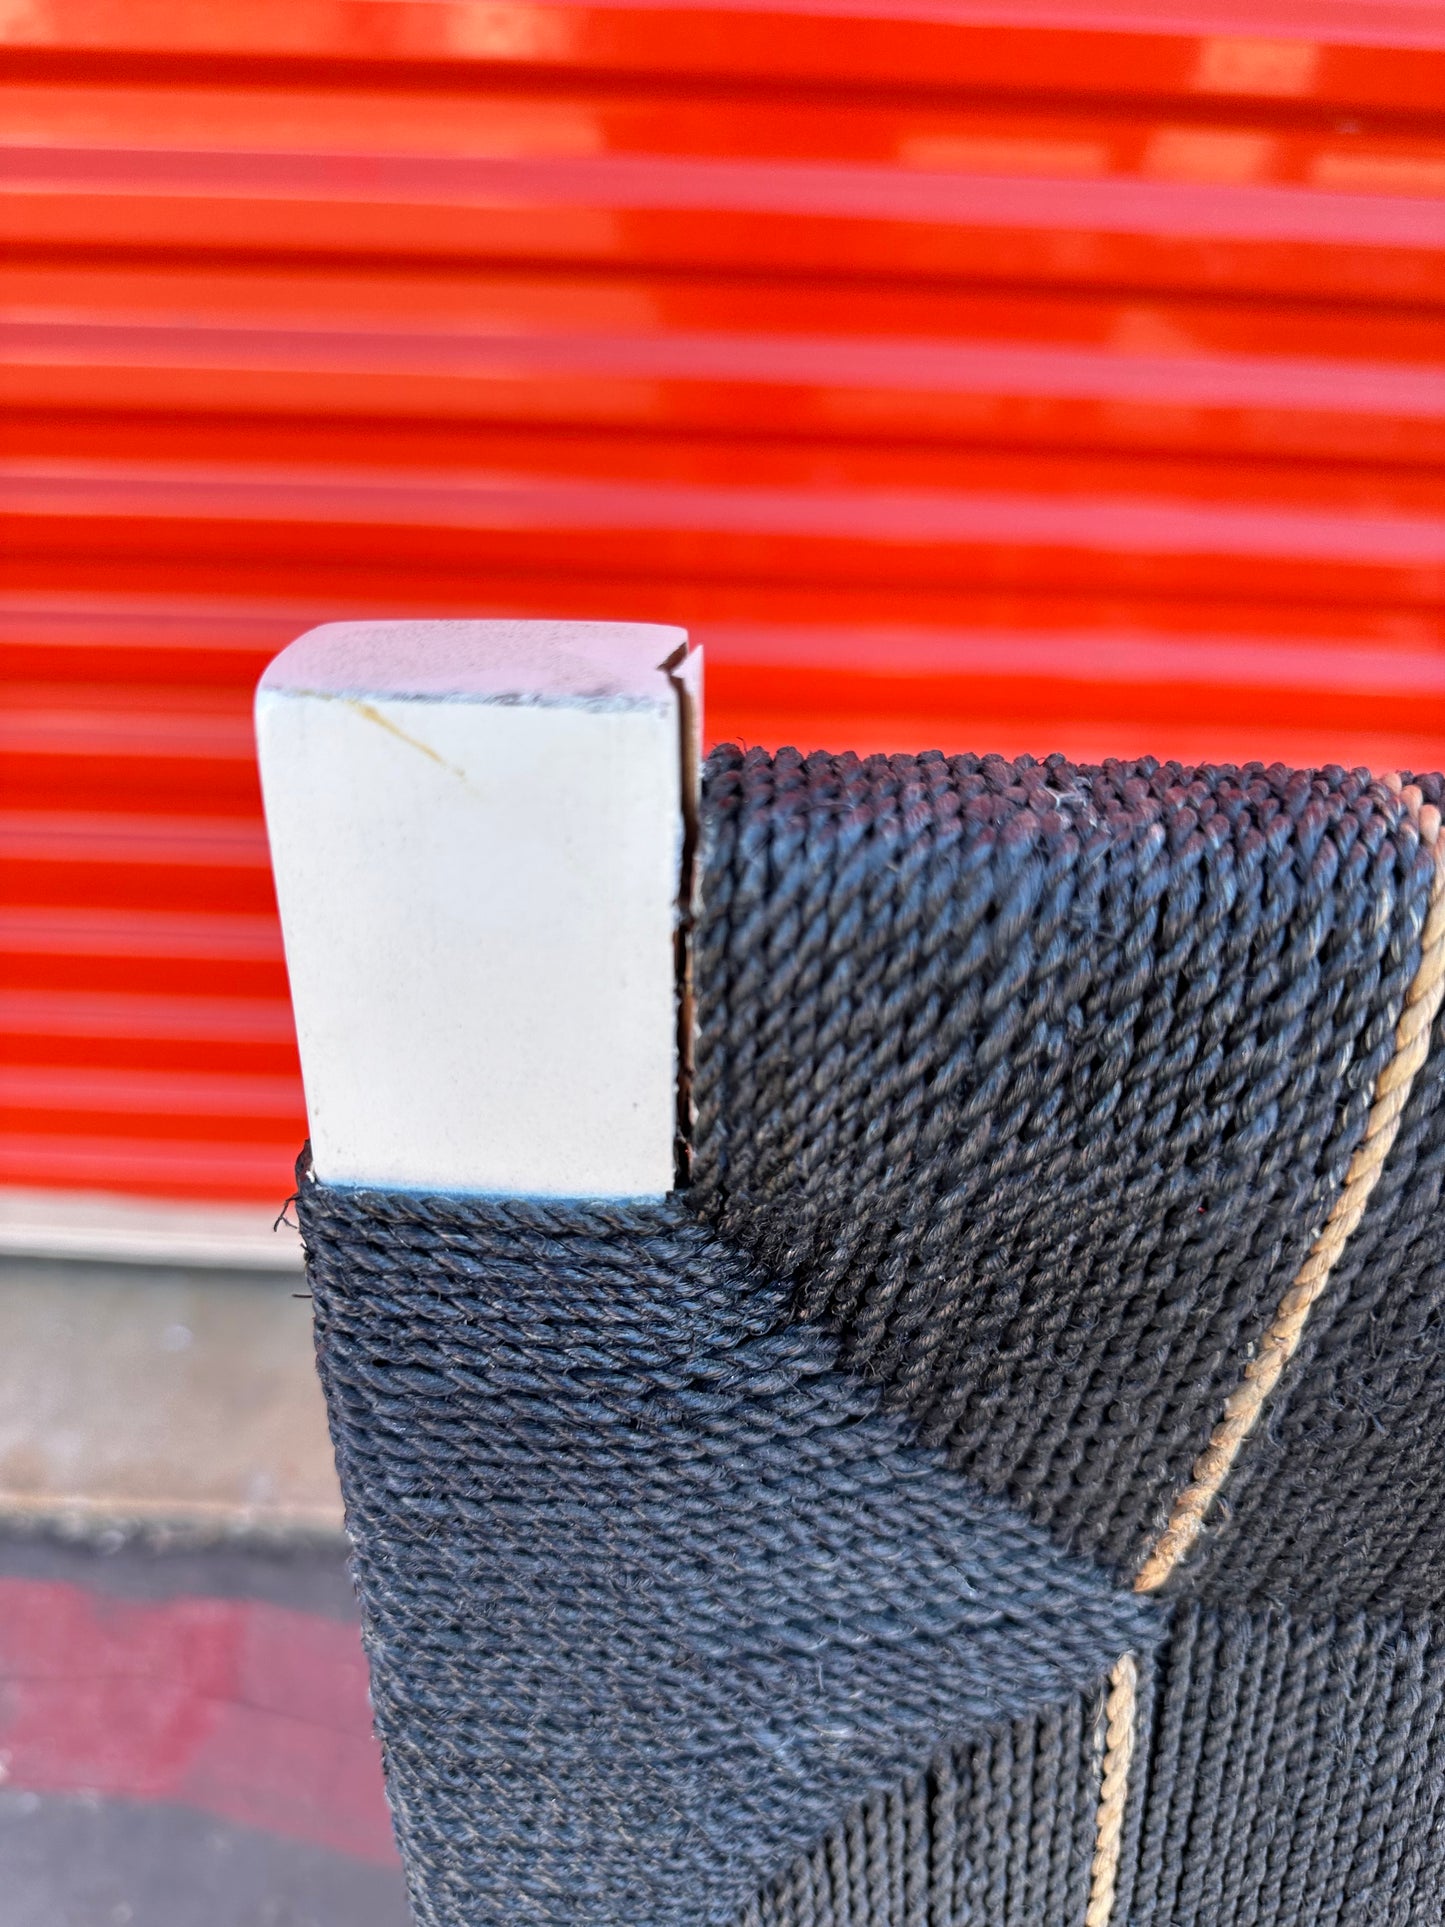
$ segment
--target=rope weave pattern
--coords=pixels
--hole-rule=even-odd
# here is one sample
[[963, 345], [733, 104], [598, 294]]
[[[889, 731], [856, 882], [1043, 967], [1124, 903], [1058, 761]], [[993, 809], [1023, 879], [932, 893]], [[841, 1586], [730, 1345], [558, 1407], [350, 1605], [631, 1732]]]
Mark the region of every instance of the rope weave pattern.
[[837, 1332], [844, 1364], [872, 1378], [958, 1469], [1028, 1510], [1064, 1543], [1132, 1576], [1295, 1275], [1361, 1140], [1415, 964], [1433, 866], [1399, 796], [1359, 771], [1191, 770], [1145, 762], [1086, 770], [1052, 759], [807, 756], [718, 750], [708, 761], [703, 820], [702, 914], [694, 956], [699, 1016], [693, 1203], [725, 1236], [795, 1288], [798, 1313]]
[[[1183, 1602], [1176, 1604], [1167, 1643], [1139, 1661], [1133, 1761], [1138, 1784], [1122, 1818], [1113, 1918], [1141, 1927], [1440, 1927], [1445, 1879], [1445, 1620], [1431, 1615], [1298, 1615]], [[1099, 1696], [1089, 1692], [1040, 1720], [1015, 1723], [942, 1757], [928, 1774], [854, 1809], [745, 1912], [737, 1927], [1084, 1927], [1089, 1906], [1099, 1778], [1094, 1739]]]
[[[1430, 957], [1445, 961], [1440, 778], [1391, 790], [1360, 773], [924, 758], [774, 757], [723, 750], [709, 760], [703, 825], [695, 1191], [662, 1207], [552, 1206], [300, 1189], [323, 1377], [348, 1507], [388, 1780], [420, 1927], [1104, 1927], [1109, 1920], [1201, 1927], [1438, 1927], [1445, 1833], [1445, 1496], [1438, 1474], [1445, 1395], [1445, 1050], [1431, 1051]], [[1228, 1531], [1203, 1533], [1169, 1616], [1116, 1576], [1134, 1572], [1238, 1385], [1240, 1357], [1265, 1358], [1329, 1200], [1350, 1192], [1360, 1206], [1297, 1321], [1266, 1426], [1241, 1434]]]
[[[1286, 1601], [1313, 1614], [1435, 1612], [1445, 1608], [1445, 1484], [1437, 1474], [1445, 1444], [1445, 1352], [1439, 1337], [1445, 1317], [1445, 1013], [1442, 1007], [1425, 1064], [1416, 1076], [1393, 1146], [1362, 1220], [1336, 1263], [1325, 1300], [1307, 1321], [1293, 1361], [1242, 1452], [1218, 1512], [1171, 1591], [1190, 1590], [1223, 1602]], [[1445, 782], [1423, 783], [1437, 803], [1445, 802]]]
[[[1222, 772], [1211, 788], [1203, 773], [1161, 772], [1146, 764], [1137, 773], [1108, 766], [1104, 772], [1077, 772], [1055, 759], [1042, 769], [973, 759], [874, 759], [868, 767], [845, 759], [766, 759], [755, 756], [736, 759], [726, 772], [714, 761], [709, 878], [723, 872], [724, 900], [704, 925], [702, 953], [706, 1011], [721, 1009], [729, 998], [746, 1013], [749, 998], [739, 998], [728, 973], [746, 960], [749, 948], [765, 954], [771, 940], [770, 970], [786, 968], [780, 953], [787, 938], [800, 959], [792, 995], [830, 994], [834, 1012], [823, 1023], [807, 1008], [792, 1038], [768, 1029], [767, 1014], [752, 1038], [743, 1038], [746, 1020], [727, 1029], [719, 1020], [714, 1051], [722, 1071], [710, 1082], [708, 1041], [704, 1043], [701, 1081], [704, 1154], [698, 1167], [702, 1202], [736, 1235], [760, 1245], [781, 1268], [802, 1275], [806, 1293], [817, 1258], [798, 1238], [798, 1219], [806, 1226], [806, 1199], [829, 1148], [816, 1118], [835, 1098], [831, 1087], [848, 1069], [846, 1040], [849, 1028], [859, 1034], [859, 1000], [847, 997], [853, 980], [867, 978], [867, 958], [857, 955], [872, 931], [903, 949], [914, 977], [943, 951], [948, 940], [947, 913], [957, 907], [944, 896], [947, 866], [938, 862], [939, 820], [952, 807], [959, 844], [968, 834], [957, 822], [974, 803], [975, 833], [985, 840], [990, 829], [1015, 830], [1018, 844], [1027, 847], [1029, 826], [1021, 810], [1011, 818], [1005, 802], [1015, 802], [1039, 816], [1053, 806], [1078, 830], [1081, 803], [1097, 811], [1101, 791], [1107, 805], [1114, 797], [1131, 808], [1116, 812], [1108, 826], [1116, 850], [1137, 848], [1138, 820], [1157, 798], [1164, 821], [1177, 811], [1181, 828], [1196, 833], [1212, 800], [1225, 806], [1218, 814], [1244, 833], [1234, 847], [1247, 873], [1251, 833], [1279, 831], [1287, 814], [1303, 829], [1308, 813], [1329, 796], [1358, 806], [1347, 784], [1305, 783], [1302, 799], [1300, 778], [1240, 780], [1231, 792], [1231, 772]], [[1393, 948], [1396, 970], [1387, 983], [1397, 999], [1404, 990], [1404, 1011], [1396, 1035], [1389, 1039], [1386, 1013], [1377, 1005], [1371, 1020], [1379, 1040], [1368, 1084], [1358, 1077], [1362, 1053], [1356, 1045], [1340, 1055], [1354, 1058], [1358, 1081], [1342, 1080], [1347, 1109], [1352, 1100], [1365, 1130], [1343, 1169], [1335, 1167], [1345, 1183], [1318, 1248], [1304, 1258], [1273, 1326], [1264, 1329], [1259, 1356], [1246, 1382], [1246, 1400], [1231, 1396], [1227, 1416], [1233, 1425], [1248, 1420], [1227, 1445], [1217, 1433], [1212, 1445], [1217, 1488], [1253, 1422], [1245, 1401], [1254, 1399], [1254, 1416], [1297, 1345], [1305, 1317], [1359, 1220], [1396, 1133], [1414, 1078], [1424, 1058], [1445, 960], [1445, 942], [1441, 942], [1440, 869], [1428, 861], [1411, 869], [1415, 892], [1403, 891]], [[1134, 1734], [1132, 1657], [1117, 1666], [1111, 1696], [1112, 1717], [1103, 1765], [1106, 1797], [1101, 1800], [1094, 1856], [1090, 1927], [1104, 1927], [1111, 1914]], [[860, 1315], [843, 1327], [851, 1355], [876, 1369], [878, 1355], [916, 1399], [928, 1348], [941, 1349], [936, 1313], [931, 1332], [925, 1315], [931, 1280], [893, 1289], [891, 1296], [919, 1305], [888, 1358], [885, 1340], [866, 1336]], [[1191, 1544], [1214, 1493], [1196, 1484], [1182, 1502], [1144, 1577], [1157, 1585]], [[749, 1149], [733, 1118], [741, 1110], [749, 1132], [770, 1131], [779, 1144], [773, 1167], [738, 1208], [739, 1164], [746, 1184]], [[1402, 793], [1398, 780], [1388, 785], [1428, 846], [1438, 838], [1438, 812], [1415, 790]], [[860, 1146], [885, 1135], [886, 1121], [876, 1116], [893, 1094], [888, 1070], [875, 1068], [864, 1100], [875, 1112], [859, 1135]], [[1431, 908], [1421, 945], [1420, 964], [1407, 991], [1398, 969], [1408, 952], [1422, 884], [1431, 894]], [[1357, 933], [1380, 933], [1379, 901], [1362, 897], [1333, 906], [1337, 930], [1353, 912]], [[850, 901], [865, 900], [871, 875], [870, 843], [884, 872], [885, 889], [871, 916], [850, 918]], [[1292, 850], [1289, 837], [1275, 843], [1276, 851], [1294, 864], [1317, 849], [1319, 815]], [[1309, 996], [1319, 994], [1319, 981], [1291, 997], [1280, 983], [1277, 963], [1265, 967], [1275, 995], [1296, 1009]], [[769, 1221], [769, 1199], [774, 1190], [786, 1199], [791, 1218], [780, 1237]], [[817, 1066], [805, 1111], [803, 1089], [789, 1103], [794, 1064], [805, 1070]], [[866, 1253], [879, 1284], [864, 1289], [887, 1300], [887, 1277], [876, 1250]], [[829, 953], [830, 925], [836, 918], [847, 937], [847, 954]], [[1046, 896], [1034, 896], [1033, 923], [1020, 933], [1025, 942], [1034, 941]], [[815, 1038], [821, 1030], [836, 1040], [834, 1061], [826, 1064]], [[931, 883], [935, 913], [941, 899], [946, 909], [930, 937], [926, 920]], [[812, 1299], [825, 1316], [837, 1318], [838, 1296], [820, 1300], [815, 1286]], [[1325, 1110], [1339, 1104], [1341, 1082], [1320, 1091]], [[1075, 944], [1101, 934], [1074, 923], [1070, 933]], [[987, 973], [988, 950], [975, 942], [974, 966]], [[890, 1046], [890, 1037], [880, 1038], [870, 1012], [868, 1044]], [[989, 1094], [994, 1105], [1007, 1104], [1007, 1086], [994, 1085]], [[973, 870], [986, 872], [998, 853], [988, 849]], [[1002, 920], [1006, 891], [995, 887], [996, 917]], [[1091, 1457], [1098, 1461], [1098, 1437], [1084, 1429]], [[1014, 989], [1028, 970], [1027, 958], [1014, 969]], [[1206, 1302], [1198, 1307], [1200, 1318], [1217, 1330]], [[799, 1138], [813, 1139], [817, 1147], [798, 1156]], [[1282, 1142], [1297, 1153], [1299, 1136], [1286, 1131]], [[1317, 946], [1321, 934], [1317, 907], [1310, 940]], [[935, 883], [928, 874], [930, 854], [942, 874]], [[1316, 1183], [1314, 1197], [1328, 1196], [1332, 1185]], [[709, 1160], [707, 1128], [715, 1132], [716, 1148]], [[1187, 1046], [1181, 1055], [1186, 1067], [1198, 1057]], [[909, 987], [895, 979], [894, 1004]], [[1349, 848], [1351, 825], [1347, 815], [1341, 822]], [[1176, 998], [1176, 1009], [1188, 1010], [1188, 994]], [[1197, 1516], [1186, 1525], [1186, 1507], [1198, 1506]], [[738, 974], [748, 992], [753, 988], [745, 969]], [[1271, 823], [1270, 804], [1285, 805]], [[932, 963], [935, 981], [944, 977], [939, 962]], [[1258, 1191], [1258, 1177], [1238, 1181]], [[1056, 873], [1067, 873], [1067, 863], [1056, 859]], [[1376, 989], [1386, 988], [1379, 971], [1374, 972]], [[1219, 1354], [1219, 1367], [1229, 1370], [1229, 1357]], [[836, 1272], [851, 1253], [832, 1260]], [[1223, 990], [1216, 977], [1210, 987], [1215, 996]], [[912, 1067], [915, 1085], [921, 1068], [916, 1058]], [[727, 819], [728, 808], [736, 813], [737, 829]], [[798, 876], [804, 861], [815, 874]], [[1248, 813], [1233, 814], [1247, 797]], [[1297, 1205], [1308, 1209], [1310, 1200], [1297, 1195]], [[969, 872], [966, 857], [954, 872]], [[1031, 1202], [1035, 1210], [1045, 1200], [1037, 1195]], [[825, 874], [830, 863], [840, 866], [831, 876]], [[1340, 992], [1326, 989], [1324, 1002]], [[1253, 1336], [1242, 1327], [1246, 1347]], [[1373, 1084], [1373, 1102], [1363, 1111]]]
[[[1419, 827], [1422, 841], [1433, 853], [1435, 873], [1421, 943], [1420, 959], [1396, 1031], [1394, 1053], [1378, 1082], [1363, 1140], [1353, 1155], [1344, 1186], [1254, 1358], [1246, 1365], [1241, 1386], [1226, 1402], [1224, 1415], [1175, 1503], [1169, 1522], [1133, 1581], [1136, 1593], [1159, 1591], [1190, 1552], [1263, 1407], [1298, 1348], [1307, 1319], [1362, 1218], [1394, 1143], [1414, 1082], [1428, 1055], [1431, 1031], [1445, 995], [1445, 847], [1439, 809], [1396, 779], [1404, 804]], [[1131, 1655], [1123, 1656], [1113, 1671], [1091, 1897], [1085, 1927], [1110, 1927], [1134, 1734], [1137, 1670]]]
[[1098, 1774], [1093, 1738], [1096, 1694], [1079, 1694], [1040, 1716], [1003, 1725], [939, 1754], [926, 1773], [858, 1805], [745, 1908], [735, 1927], [1046, 1927], [1080, 1927], [1087, 1902]]
[[759, 1887], [869, 1792], [922, 1770], [942, 1740], [1046, 1707], [1102, 1675], [1121, 1644], [1147, 1650], [1163, 1632], [1161, 1617], [911, 1442], [906, 1422], [881, 1410], [877, 1390], [838, 1372], [828, 1336], [791, 1320], [787, 1288], [743, 1264], [680, 1205], [549, 1204], [339, 1191], [302, 1182], [299, 1197], [323, 1379], [355, 1553], [379, 1734], [420, 1926], [705, 1927], [730, 1921]]
[[1414, 1082], [1428, 1055], [1431, 1031], [1445, 995], [1445, 839], [1440, 838], [1440, 811], [1412, 787], [1402, 796], [1432, 857], [1434, 874], [1418, 965], [1396, 1031], [1394, 1053], [1380, 1076], [1363, 1138], [1352, 1157], [1344, 1185], [1255, 1355], [1245, 1367], [1241, 1384], [1225, 1402], [1224, 1414], [1177, 1499], [1167, 1525], [1133, 1582], [1138, 1593], [1160, 1590], [1193, 1547], [1207, 1515], [1275, 1386], [1298, 1348], [1308, 1318], [1363, 1215], [1394, 1143]]
[[1154, 1675], [1152, 1724], [1147, 1741], [1149, 1769], [1123, 1920], [1152, 1927], [1439, 1927], [1445, 1890], [1445, 1623], [1431, 1616], [1354, 1614], [1327, 1618], [1180, 1604], [1168, 1648], [1146, 1670]]

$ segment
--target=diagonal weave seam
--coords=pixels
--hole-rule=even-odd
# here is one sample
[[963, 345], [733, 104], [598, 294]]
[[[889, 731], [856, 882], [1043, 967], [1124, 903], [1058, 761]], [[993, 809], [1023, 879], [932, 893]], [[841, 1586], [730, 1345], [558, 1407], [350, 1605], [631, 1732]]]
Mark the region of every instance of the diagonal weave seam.
[[[1131, 1578], [1346, 1177], [1416, 968], [1433, 864], [1396, 792], [1363, 771], [1189, 770], [1148, 760], [1081, 770], [1058, 759], [809, 756], [723, 749], [708, 759], [694, 1208], [734, 1242], [794, 1281], [799, 1315], [837, 1331], [849, 1367], [877, 1380], [956, 1467], [1039, 1518], [1061, 1541]], [[1430, 1206], [1411, 1195], [1410, 1223]]]
[[1121, 1646], [1144, 1653], [1164, 1634], [1164, 1616], [919, 1446], [876, 1389], [839, 1370], [829, 1336], [791, 1318], [789, 1285], [749, 1266], [678, 1202], [505, 1200], [348, 1191], [315, 1184], [302, 1170], [299, 1192], [321, 1368], [353, 1541], [376, 1713], [418, 1923], [454, 1927], [481, 1919], [607, 1927], [725, 1926], [754, 1889], [820, 1838], [832, 1815], [926, 1763], [940, 1742], [1039, 1711], [1102, 1673]]
[[[1309, 1314], [1361, 1219], [1393, 1144], [1413, 1085], [1427, 1058], [1432, 1029], [1445, 995], [1445, 845], [1439, 810], [1397, 777], [1391, 782], [1435, 857], [1419, 964], [1408, 990], [1396, 1032], [1395, 1052], [1378, 1081], [1364, 1137], [1351, 1160], [1344, 1187], [1236, 1390], [1175, 1504], [1165, 1529], [1148, 1554], [1133, 1584], [1136, 1594], [1160, 1590], [1196, 1542], [1206, 1517], [1271, 1392], [1297, 1349]], [[1107, 1727], [1086, 1927], [1109, 1927], [1117, 1883], [1137, 1711], [1137, 1665], [1126, 1652], [1112, 1669], [1106, 1709]]]

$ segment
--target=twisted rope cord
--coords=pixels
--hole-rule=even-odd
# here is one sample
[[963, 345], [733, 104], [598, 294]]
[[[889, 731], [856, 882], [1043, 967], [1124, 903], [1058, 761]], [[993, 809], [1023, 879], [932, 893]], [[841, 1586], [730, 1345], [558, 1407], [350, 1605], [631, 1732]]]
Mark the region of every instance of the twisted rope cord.
[[1138, 1673], [1133, 1655], [1125, 1654], [1113, 1666], [1105, 1707], [1106, 1739], [1088, 1904], [1084, 1927], [1108, 1927], [1114, 1903], [1121, 1852], [1129, 1773], [1134, 1748]]
[[1415, 1079], [1428, 1054], [1430, 1034], [1445, 991], [1445, 847], [1439, 811], [1413, 786], [1399, 791], [1435, 860], [1419, 965], [1407, 993], [1396, 1033], [1395, 1053], [1379, 1079], [1363, 1139], [1353, 1155], [1343, 1187], [1322, 1230], [1287, 1292], [1253, 1359], [1245, 1366], [1242, 1381], [1226, 1401], [1223, 1415], [1176, 1500], [1168, 1523], [1133, 1581], [1136, 1593], [1153, 1593], [1163, 1586], [1195, 1543], [1209, 1511], [1268, 1398], [1298, 1347], [1307, 1319], [1362, 1216], [1393, 1143]]
[[944, 1732], [1013, 1724], [1099, 1677], [1120, 1650], [1147, 1651], [1163, 1632], [1163, 1615], [1053, 1544], [1041, 1527], [945, 1471], [860, 1377], [838, 1371], [828, 1335], [792, 1317], [789, 1283], [748, 1268], [679, 1202], [504, 1200], [331, 1189], [303, 1177], [298, 1196], [325, 1384], [373, 1660], [375, 1711], [422, 1920], [501, 1919], [520, 1927], [647, 1921], [651, 1927], [735, 1920], [762, 1869], [786, 1868], [844, 1812], [860, 1811], [858, 1907], [881, 1924], [908, 1864], [901, 1809], [865, 1799], [913, 1772]]
[[[1275, 1385], [1297, 1349], [1308, 1317], [1362, 1216], [1392, 1147], [1415, 1079], [1427, 1058], [1431, 1032], [1445, 993], [1445, 846], [1440, 813], [1415, 787], [1394, 784], [1435, 860], [1419, 963], [1397, 1024], [1394, 1054], [1379, 1078], [1363, 1139], [1353, 1155], [1342, 1190], [1236, 1390], [1226, 1402], [1223, 1415], [1134, 1582], [1135, 1593], [1153, 1593], [1162, 1587], [1195, 1543], [1209, 1511]], [[1106, 1742], [1086, 1927], [1109, 1927], [1115, 1897], [1137, 1714], [1137, 1665], [1127, 1653], [1114, 1665], [1106, 1708]]]

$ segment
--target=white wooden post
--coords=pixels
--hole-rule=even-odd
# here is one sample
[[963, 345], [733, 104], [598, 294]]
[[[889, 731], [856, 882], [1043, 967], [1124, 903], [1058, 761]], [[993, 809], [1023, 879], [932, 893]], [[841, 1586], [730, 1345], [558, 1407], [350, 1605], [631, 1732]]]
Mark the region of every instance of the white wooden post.
[[315, 1172], [322, 1182], [484, 1194], [657, 1197], [674, 1186], [684, 982], [678, 938], [697, 765], [699, 660], [678, 628], [517, 620], [335, 623], [304, 634], [269, 665], [257, 693], [256, 718], [264, 798], [300, 1047]]

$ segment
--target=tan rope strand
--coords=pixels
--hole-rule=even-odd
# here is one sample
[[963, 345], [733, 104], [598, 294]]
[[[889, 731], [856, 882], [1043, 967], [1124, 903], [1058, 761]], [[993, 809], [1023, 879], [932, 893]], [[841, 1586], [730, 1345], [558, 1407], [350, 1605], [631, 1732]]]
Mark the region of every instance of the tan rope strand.
[[[1157, 1591], [1189, 1550], [1243, 1443], [1299, 1343], [1308, 1315], [1362, 1216], [1395, 1138], [1415, 1078], [1426, 1060], [1432, 1028], [1445, 994], [1445, 844], [1439, 810], [1425, 803], [1417, 788], [1402, 789], [1393, 781], [1435, 859], [1419, 962], [1396, 1029], [1395, 1050], [1376, 1087], [1364, 1135], [1353, 1156], [1340, 1194], [1236, 1390], [1175, 1504], [1169, 1521], [1133, 1583], [1136, 1593]], [[1105, 1709], [1106, 1734], [1086, 1927], [1110, 1927], [1116, 1893], [1137, 1717], [1137, 1664], [1127, 1653], [1113, 1667]]]
[[1137, 1665], [1132, 1655], [1124, 1654], [1116, 1663], [1110, 1675], [1110, 1687], [1105, 1706], [1106, 1736], [1089, 1898], [1084, 1927], [1109, 1927], [1116, 1892], [1131, 1762], [1133, 1757], [1137, 1702]]
[[1150, 1593], [1162, 1586], [1192, 1547], [1242, 1445], [1298, 1345], [1308, 1317], [1361, 1218], [1393, 1143], [1414, 1081], [1428, 1054], [1431, 1031], [1445, 991], [1445, 844], [1439, 811], [1412, 786], [1399, 792], [1435, 861], [1419, 965], [1409, 988], [1397, 1028], [1394, 1055], [1379, 1078], [1364, 1135], [1351, 1160], [1344, 1185], [1323, 1228], [1282, 1301], [1205, 1448], [1192, 1467], [1190, 1481], [1177, 1497], [1168, 1523], [1133, 1581], [1136, 1593]]

